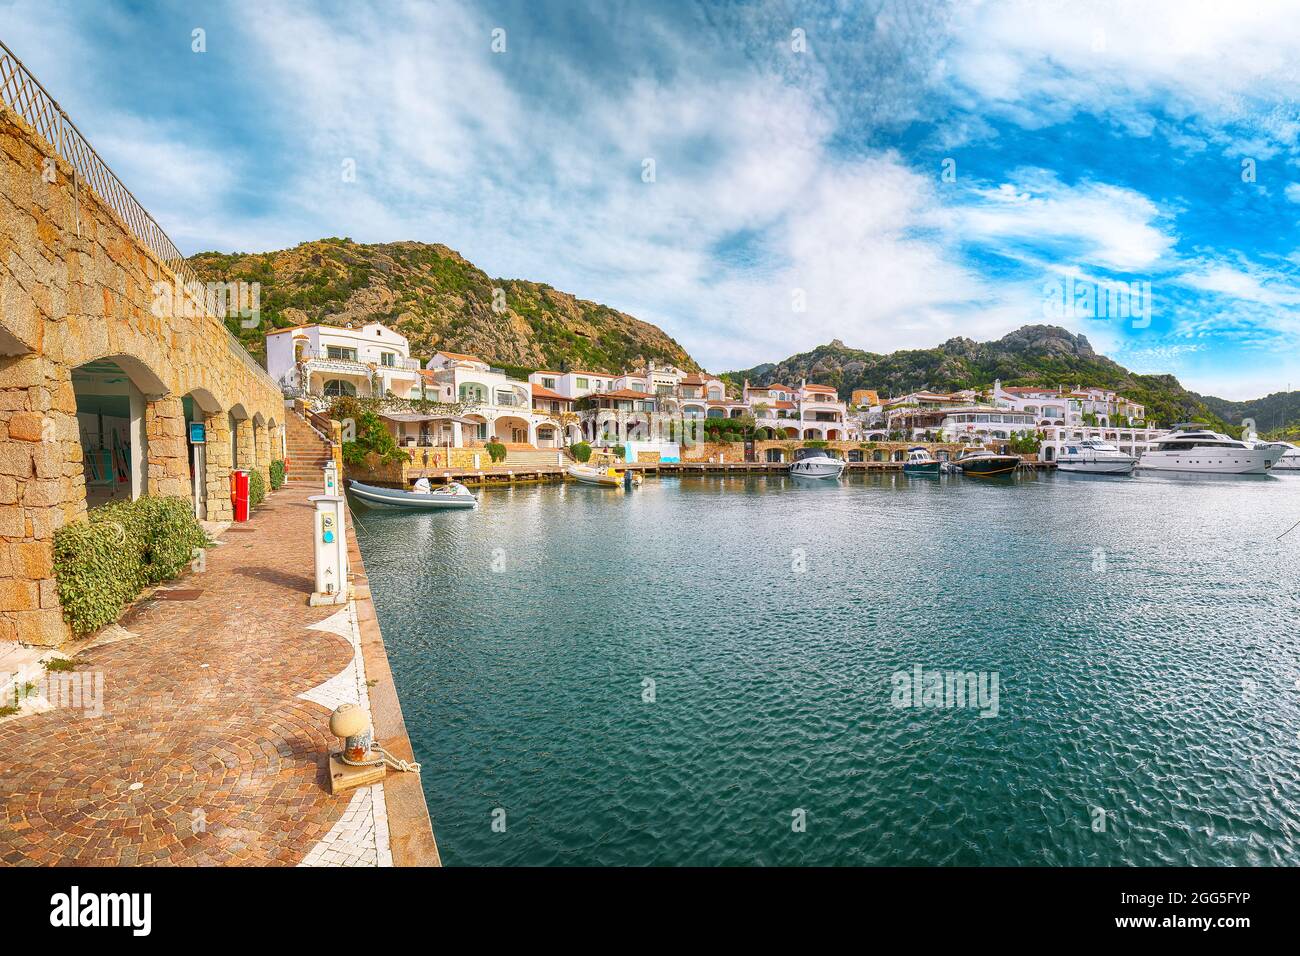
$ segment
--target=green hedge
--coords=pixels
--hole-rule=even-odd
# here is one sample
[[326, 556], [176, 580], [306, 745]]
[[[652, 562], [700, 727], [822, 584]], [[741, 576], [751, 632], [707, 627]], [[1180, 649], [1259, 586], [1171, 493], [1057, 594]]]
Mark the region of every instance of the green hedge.
[[90, 511], [86, 520], [67, 525], [57, 531], [54, 540], [54, 571], [65, 618], [76, 634], [86, 633], [113, 622], [142, 589], [174, 577], [194, 558], [195, 549], [211, 544], [193, 515], [191, 501], [180, 497], [145, 497], [132, 502], [116, 502]]
[[265, 499], [267, 491], [266, 487], [266, 483], [259, 470], [255, 468], [250, 472], [249, 479], [249, 488], [250, 510], [257, 508]]
[[279, 460], [273, 460], [270, 464], [269, 468], [270, 484], [272, 490], [277, 490], [285, 483], [285, 466], [283, 461]]
[[591, 457], [592, 453], [592, 449], [589, 443], [583, 441], [571, 446], [570, 451], [577, 462], [586, 463]]
[[488, 453], [492, 462], [497, 463], [503, 461], [507, 458], [507, 449], [505, 445], [495, 440], [491, 440], [485, 445], [485, 449]]

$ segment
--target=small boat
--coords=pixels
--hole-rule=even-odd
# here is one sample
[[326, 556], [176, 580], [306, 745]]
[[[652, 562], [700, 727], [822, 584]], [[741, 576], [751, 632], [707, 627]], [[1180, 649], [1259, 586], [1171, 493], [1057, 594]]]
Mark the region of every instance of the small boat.
[[918, 446], [910, 449], [902, 470], [907, 474], [928, 475], [938, 475], [941, 470], [941, 462], [937, 459], [932, 457], [926, 448]]
[[978, 477], [989, 477], [1014, 473], [1021, 463], [1019, 456], [998, 454], [982, 448], [966, 448], [954, 464], [963, 474]]
[[1056, 460], [1059, 471], [1093, 474], [1120, 475], [1127, 475], [1132, 473], [1138, 462], [1136, 457], [1122, 452], [1114, 445], [1100, 439], [1090, 438], [1064, 447], [1057, 456]]
[[796, 460], [790, 464], [789, 473], [793, 476], [807, 478], [839, 478], [846, 466], [843, 460], [831, 456], [821, 449], [800, 449], [796, 454]]
[[1283, 456], [1284, 449], [1277, 443], [1265, 443], [1252, 440], [1238, 440], [1193, 423], [1174, 425], [1170, 433], [1155, 441], [1152, 447], [1142, 455], [1139, 464], [1141, 470], [1181, 472], [1207, 474], [1263, 474], [1276, 465]]
[[356, 497], [369, 504], [389, 506], [420, 510], [474, 508], [478, 500], [464, 485], [454, 482], [425, 491], [411, 491], [367, 485], [356, 481], [350, 481], [347, 487]]
[[[610, 487], [623, 487], [625, 482], [625, 472], [612, 467], [600, 467], [581, 464], [573, 464], [566, 467], [566, 472], [569, 476], [582, 483]], [[634, 472], [631, 476], [633, 484], [641, 484], [641, 476]]]

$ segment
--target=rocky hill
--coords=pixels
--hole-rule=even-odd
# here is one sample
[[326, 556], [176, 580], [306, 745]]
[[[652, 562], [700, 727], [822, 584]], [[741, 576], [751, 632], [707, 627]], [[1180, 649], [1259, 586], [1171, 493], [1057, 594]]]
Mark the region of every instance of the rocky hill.
[[331, 237], [289, 249], [259, 254], [199, 253], [189, 260], [203, 280], [261, 282], [261, 328], [246, 331], [232, 318], [228, 324], [254, 355], [264, 361], [264, 335], [271, 328], [317, 323], [340, 325], [378, 320], [409, 337], [413, 356], [426, 358], [439, 349], [474, 354], [498, 366], [519, 370], [578, 368], [616, 373], [647, 358], [693, 371], [700, 368], [678, 343], [654, 325], [607, 307], [528, 280], [493, 278], [444, 245], [408, 242], [365, 245]]
[[1203, 398], [1184, 389], [1172, 375], [1140, 375], [1095, 352], [1086, 338], [1056, 326], [1033, 325], [1020, 328], [996, 341], [981, 343], [962, 337], [953, 338], [935, 348], [879, 354], [848, 347], [839, 340], [773, 364], [766, 364], [726, 374], [735, 383], [747, 378], [754, 384], [795, 384], [802, 379], [836, 387], [846, 399], [854, 388], [876, 389], [883, 396], [898, 395], [923, 388], [941, 391], [990, 386], [998, 378], [1005, 385], [1094, 386], [1114, 389], [1146, 405], [1150, 417], [1163, 424], [1192, 419], [1223, 423]]

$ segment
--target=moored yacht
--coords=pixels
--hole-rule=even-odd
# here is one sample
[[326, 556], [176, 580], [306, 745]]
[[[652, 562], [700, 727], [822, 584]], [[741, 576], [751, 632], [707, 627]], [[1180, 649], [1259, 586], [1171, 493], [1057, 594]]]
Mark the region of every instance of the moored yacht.
[[821, 449], [800, 449], [803, 455], [790, 464], [789, 473], [793, 476], [808, 478], [839, 478], [845, 467], [845, 461], [831, 456]]
[[1066, 445], [1056, 457], [1058, 471], [1096, 474], [1127, 475], [1133, 471], [1139, 461], [1136, 457], [1122, 452], [1113, 444], [1094, 438], [1089, 438], [1076, 443]]
[[989, 477], [1014, 473], [1022, 461], [1018, 456], [999, 454], [983, 448], [973, 447], [965, 449], [954, 465], [965, 475], [980, 477]]
[[1282, 457], [1284, 450], [1278, 443], [1269, 444], [1235, 439], [1196, 424], [1181, 424], [1174, 426], [1171, 432], [1158, 440], [1141, 457], [1138, 467], [1143, 470], [1232, 475], [1263, 474], [1274, 466]]
[[908, 456], [903, 465], [903, 472], [909, 474], [934, 475], [940, 474], [941, 462], [932, 456], [926, 447], [917, 446], [909, 449]]
[[1272, 470], [1276, 472], [1300, 472], [1300, 447], [1290, 442], [1278, 441], [1269, 444], [1282, 447], [1283, 451], [1282, 456], [1274, 466]]

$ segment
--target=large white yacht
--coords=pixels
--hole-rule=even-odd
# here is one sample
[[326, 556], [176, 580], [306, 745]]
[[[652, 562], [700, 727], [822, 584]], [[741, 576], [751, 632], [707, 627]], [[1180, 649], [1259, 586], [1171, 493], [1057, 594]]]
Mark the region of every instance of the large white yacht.
[[823, 451], [805, 448], [797, 451], [795, 461], [790, 464], [789, 473], [793, 476], [808, 478], [839, 478], [845, 467], [845, 462]]
[[1139, 467], [1143, 470], [1217, 474], [1263, 474], [1281, 459], [1284, 449], [1276, 445], [1237, 440], [1195, 424], [1175, 425], [1170, 433], [1155, 441], [1152, 447], [1141, 456]]
[[1138, 463], [1138, 459], [1119, 450], [1115, 445], [1096, 438], [1089, 438], [1078, 442], [1069, 444], [1062, 448], [1056, 459], [1059, 471], [1094, 474], [1127, 475], [1131, 473]]
[[1273, 470], [1279, 472], [1300, 472], [1300, 447], [1292, 443], [1279, 441], [1270, 444], [1282, 447], [1283, 451], [1281, 459], [1273, 466]]

